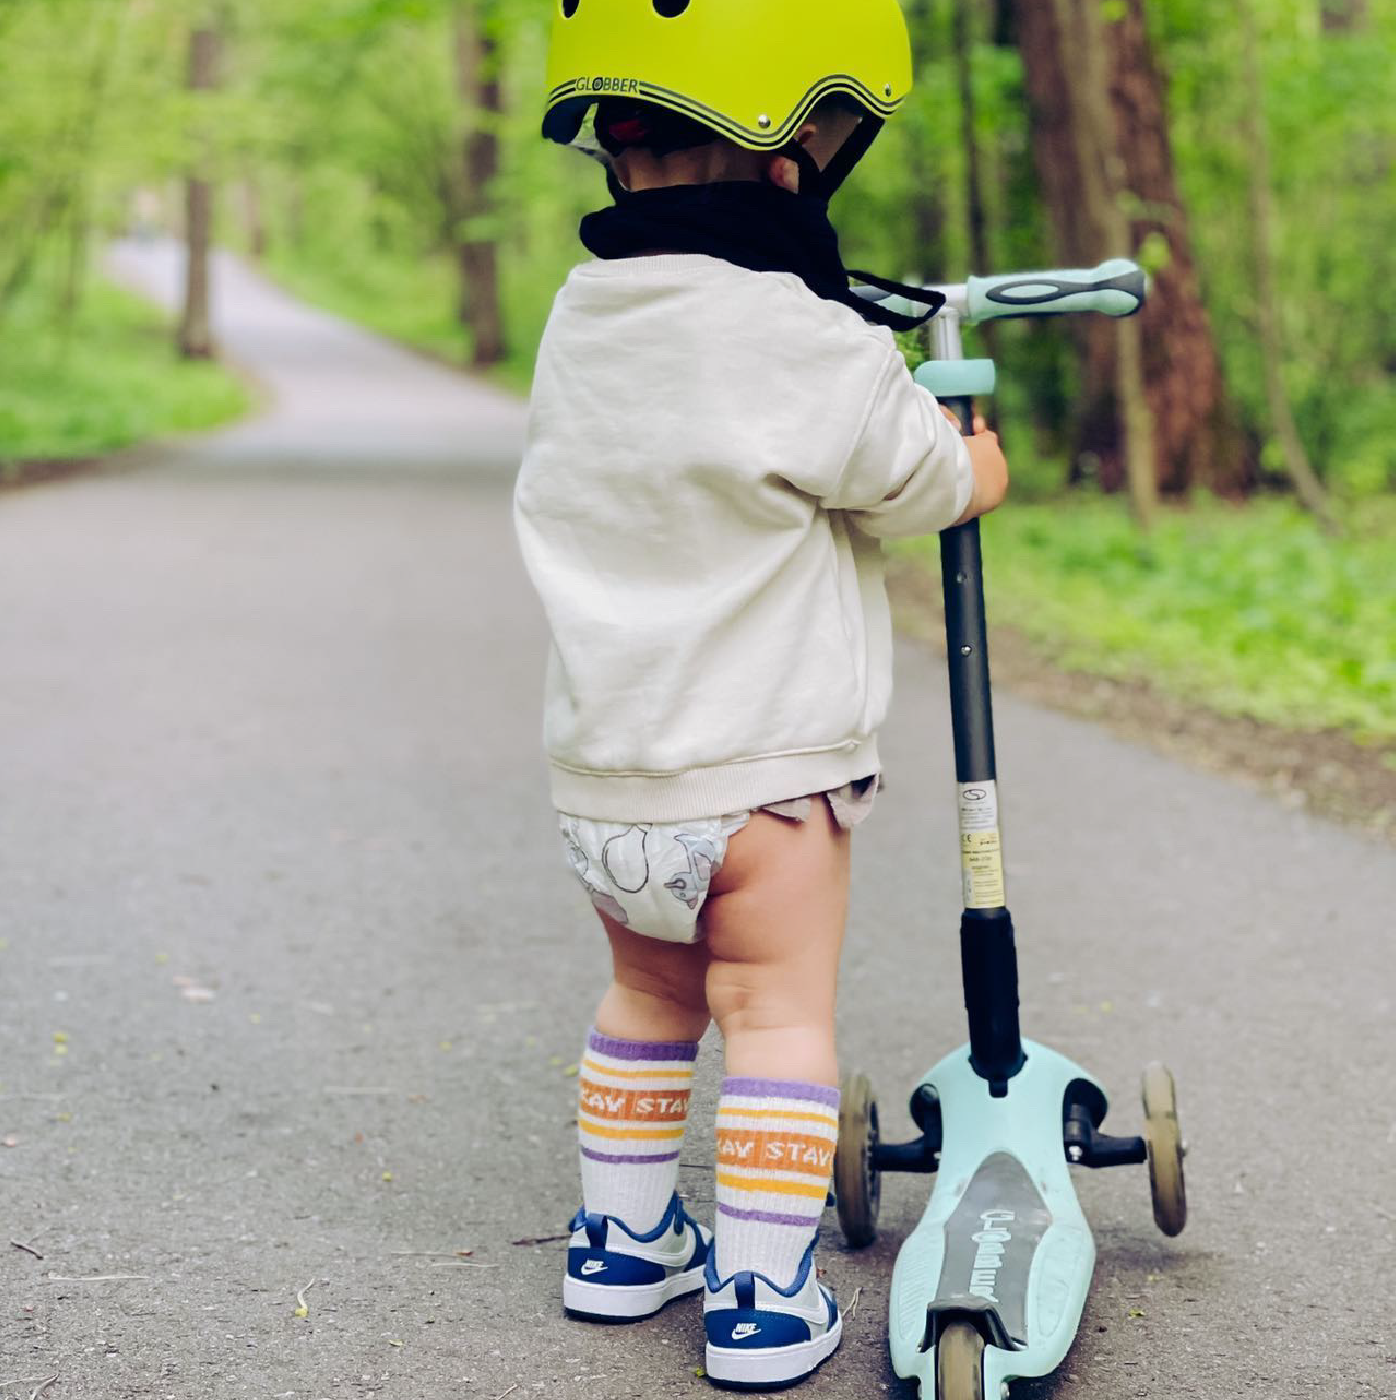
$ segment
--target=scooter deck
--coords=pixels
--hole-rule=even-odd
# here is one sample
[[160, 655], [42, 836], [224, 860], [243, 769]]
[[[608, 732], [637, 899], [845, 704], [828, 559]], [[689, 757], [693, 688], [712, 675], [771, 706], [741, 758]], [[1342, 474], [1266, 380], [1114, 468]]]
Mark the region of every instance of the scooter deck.
[[920, 1380], [922, 1400], [936, 1396], [936, 1338], [940, 1319], [947, 1314], [979, 1313], [997, 1343], [984, 1350], [984, 1395], [995, 1400], [1008, 1379], [1046, 1375], [1063, 1361], [1077, 1331], [1096, 1259], [1094, 1241], [1073, 1186], [1064, 1148], [1064, 1101], [1069, 1085], [1081, 1080], [1103, 1092], [1091, 1075], [1053, 1050], [1025, 1040], [1026, 1064], [998, 1100], [972, 1068], [967, 1045], [942, 1060], [922, 1080], [938, 1093], [942, 1117], [942, 1154], [936, 1185], [922, 1219], [901, 1249], [893, 1276], [890, 1303], [891, 1358], [897, 1375]]

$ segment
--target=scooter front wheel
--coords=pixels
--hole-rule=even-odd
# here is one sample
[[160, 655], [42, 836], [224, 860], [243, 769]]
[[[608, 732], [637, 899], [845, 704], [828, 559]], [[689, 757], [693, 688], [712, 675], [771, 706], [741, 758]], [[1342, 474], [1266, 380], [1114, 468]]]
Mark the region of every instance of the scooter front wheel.
[[876, 1236], [880, 1195], [880, 1176], [874, 1162], [879, 1140], [879, 1126], [877, 1105], [869, 1079], [863, 1074], [851, 1073], [842, 1080], [837, 1149], [834, 1167], [834, 1183], [838, 1217], [844, 1237], [851, 1247], [862, 1248], [872, 1243]]
[[1155, 1222], [1165, 1235], [1173, 1237], [1181, 1233], [1187, 1221], [1187, 1204], [1184, 1171], [1185, 1152], [1177, 1112], [1175, 1083], [1170, 1071], [1162, 1064], [1153, 1062], [1143, 1073], [1142, 1094], [1149, 1173]]
[[937, 1400], [984, 1400], [983, 1368], [984, 1338], [970, 1322], [956, 1320], [945, 1327], [937, 1344]]

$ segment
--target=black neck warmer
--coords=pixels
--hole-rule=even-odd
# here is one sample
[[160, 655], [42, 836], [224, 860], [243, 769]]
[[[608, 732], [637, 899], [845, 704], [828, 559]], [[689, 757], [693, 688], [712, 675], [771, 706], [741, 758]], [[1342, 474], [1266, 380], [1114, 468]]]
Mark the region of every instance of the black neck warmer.
[[[868, 321], [898, 330], [911, 330], [931, 319], [945, 300], [940, 295], [844, 268], [837, 234], [829, 219], [827, 200], [817, 195], [795, 194], [770, 183], [742, 182], [673, 186], [629, 193], [610, 175], [614, 205], [584, 217], [579, 233], [585, 248], [601, 259], [618, 259], [659, 252], [705, 254], [754, 271], [775, 271], [796, 274], [817, 296], [851, 307]], [[918, 317], [899, 315], [857, 295], [849, 284], [852, 276], [888, 292], [895, 292], [930, 308]]]

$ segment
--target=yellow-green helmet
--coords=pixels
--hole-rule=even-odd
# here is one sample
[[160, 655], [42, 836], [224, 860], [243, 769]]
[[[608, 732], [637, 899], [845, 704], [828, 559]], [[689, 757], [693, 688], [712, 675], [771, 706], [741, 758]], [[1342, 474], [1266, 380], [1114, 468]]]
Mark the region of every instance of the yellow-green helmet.
[[892, 115], [908, 95], [913, 81], [910, 38], [898, 0], [550, 0], [556, 8], [548, 62], [545, 137], [566, 144], [574, 140], [590, 107], [606, 98], [626, 98], [654, 104], [690, 118], [747, 149], [783, 149], [822, 99], [840, 94], [854, 100], [879, 122]]

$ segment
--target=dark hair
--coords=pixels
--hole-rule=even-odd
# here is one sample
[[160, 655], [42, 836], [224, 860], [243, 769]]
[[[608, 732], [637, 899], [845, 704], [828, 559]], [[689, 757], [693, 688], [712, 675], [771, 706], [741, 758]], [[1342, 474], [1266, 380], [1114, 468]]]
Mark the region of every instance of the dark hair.
[[[623, 98], [605, 98], [597, 104], [594, 119], [595, 135], [601, 147], [614, 157], [629, 149], [642, 149], [659, 158], [684, 150], [707, 145], [723, 138], [717, 132], [697, 121], [652, 103]], [[839, 113], [864, 118], [870, 114], [856, 99], [843, 93], [834, 93], [820, 100], [809, 115], [819, 120]]]
[[718, 133], [694, 120], [651, 103], [619, 98], [606, 98], [597, 104], [594, 120], [595, 135], [602, 148], [614, 157], [629, 149], [642, 149], [659, 158], [678, 151], [707, 145], [721, 139]]

